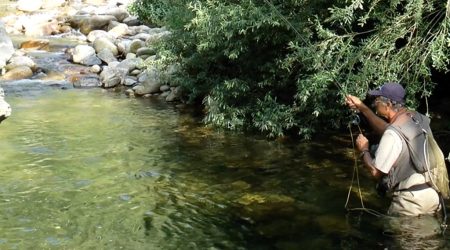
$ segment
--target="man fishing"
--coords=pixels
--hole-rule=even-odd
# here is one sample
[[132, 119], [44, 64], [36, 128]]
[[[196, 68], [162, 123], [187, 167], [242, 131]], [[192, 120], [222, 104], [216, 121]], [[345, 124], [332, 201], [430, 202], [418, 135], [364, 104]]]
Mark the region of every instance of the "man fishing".
[[[427, 146], [426, 142], [430, 139], [434, 141], [432, 135], [429, 124], [430, 120], [425, 116], [417, 112], [409, 110], [405, 107], [405, 90], [399, 83], [386, 83], [378, 89], [369, 91], [368, 95], [374, 97], [373, 105], [376, 114], [357, 97], [350, 95], [346, 96], [346, 103], [351, 109], [356, 110], [366, 117], [369, 123], [376, 133], [382, 136], [378, 147], [373, 158], [369, 150], [369, 140], [361, 133], [356, 140], [356, 145], [361, 154], [364, 165], [379, 182], [377, 186], [379, 190], [392, 192], [392, 201], [388, 211], [388, 215], [401, 215], [416, 216], [424, 214], [433, 214], [441, 209], [439, 194], [431, 176], [429, 162], [435, 162], [427, 159]], [[378, 116], [385, 118], [384, 120]]]

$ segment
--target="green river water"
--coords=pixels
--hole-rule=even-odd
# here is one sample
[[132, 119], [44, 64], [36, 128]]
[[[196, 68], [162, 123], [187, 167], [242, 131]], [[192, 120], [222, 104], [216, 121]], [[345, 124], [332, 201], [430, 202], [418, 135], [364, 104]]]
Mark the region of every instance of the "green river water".
[[[301, 249], [379, 249], [398, 245], [398, 240], [383, 231], [383, 220], [365, 213], [347, 212], [344, 207], [353, 167], [348, 140], [331, 137], [324, 141], [304, 143], [276, 142], [245, 134], [218, 131], [204, 127], [192, 114], [160, 101], [148, 99], [131, 99], [121, 94], [99, 89], [76, 89], [45, 85], [40, 82], [21, 81], [3, 85], [14, 114], [0, 125], [0, 249]], [[372, 182], [362, 174], [362, 190], [367, 205], [380, 211], [386, 208], [382, 200], [375, 195]], [[442, 246], [448, 237], [432, 236], [432, 245]], [[350, 206], [361, 207], [356, 195], [352, 192]]]

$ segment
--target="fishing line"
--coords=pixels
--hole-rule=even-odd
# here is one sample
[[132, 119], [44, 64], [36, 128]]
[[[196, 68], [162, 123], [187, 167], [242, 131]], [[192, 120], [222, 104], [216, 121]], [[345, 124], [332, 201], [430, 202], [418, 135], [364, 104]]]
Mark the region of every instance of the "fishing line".
[[299, 31], [295, 28], [291, 22], [284, 17], [285, 16], [281, 14], [273, 3], [269, 0], [264, 0], [265, 3], [268, 4], [275, 13], [291, 28], [294, 30], [294, 31], [298, 36], [305, 44], [309, 45], [308, 41], [305, 40]]
[[[362, 211], [375, 216], [380, 217], [387, 216], [373, 209], [367, 208], [365, 207], [363, 199], [362, 194], [360, 183], [359, 173], [358, 168], [358, 164], [357, 151], [355, 145], [355, 141], [353, 135], [351, 125], [353, 124], [350, 122], [348, 126], [352, 142], [354, 161], [354, 165], [352, 179], [351, 184], [348, 191], [347, 198], [346, 202], [344, 207], [349, 211]], [[357, 188], [361, 204], [361, 208], [349, 208], [348, 205], [351, 193], [352, 189], [353, 191], [353, 186], [355, 182], [356, 179]], [[360, 133], [362, 134], [362, 131], [359, 125], [360, 124], [356, 124], [358, 128]]]

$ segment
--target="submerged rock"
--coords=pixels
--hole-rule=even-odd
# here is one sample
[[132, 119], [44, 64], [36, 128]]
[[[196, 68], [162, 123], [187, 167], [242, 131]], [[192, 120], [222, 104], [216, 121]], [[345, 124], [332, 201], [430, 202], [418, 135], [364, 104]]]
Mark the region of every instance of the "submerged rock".
[[237, 200], [235, 201], [238, 205], [238, 216], [245, 218], [249, 218], [254, 221], [257, 221], [272, 217], [273, 216], [280, 216], [293, 215], [296, 210], [295, 203], [295, 199], [291, 197], [283, 195], [256, 193], [252, 194], [246, 194]]
[[27, 50], [49, 50], [49, 40], [45, 39], [32, 39], [34, 40], [29, 40], [22, 43], [21, 44], [19, 47], [22, 49]]

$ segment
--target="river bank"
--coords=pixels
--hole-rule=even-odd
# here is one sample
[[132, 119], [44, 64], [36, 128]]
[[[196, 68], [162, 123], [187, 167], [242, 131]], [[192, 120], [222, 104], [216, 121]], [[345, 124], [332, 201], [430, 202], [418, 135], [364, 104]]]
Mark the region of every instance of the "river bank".
[[[17, 12], [1, 17], [4, 24], [3, 40], [9, 45], [3, 48], [3, 58], [0, 65], [4, 65], [3, 74], [1, 78], [3, 82], [25, 79], [61, 81], [71, 82], [77, 88], [101, 87], [107, 89], [120, 89], [130, 96], [141, 96], [145, 97], [156, 96], [169, 102], [176, 102], [181, 100], [181, 89], [170, 81], [170, 77], [176, 70], [175, 66], [162, 69], [155, 67], [149, 67], [156, 57], [152, 46], [171, 33], [163, 28], [151, 28], [142, 24], [137, 18], [130, 15], [127, 10], [129, 1], [57, 1], [51, 2], [43, 1], [33, 1], [33, 6], [20, 4], [27, 1], [18, 1], [15, 7]], [[14, 39], [8, 43], [9, 35]], [[52, 60], [54, 64], [49, 65]]]

